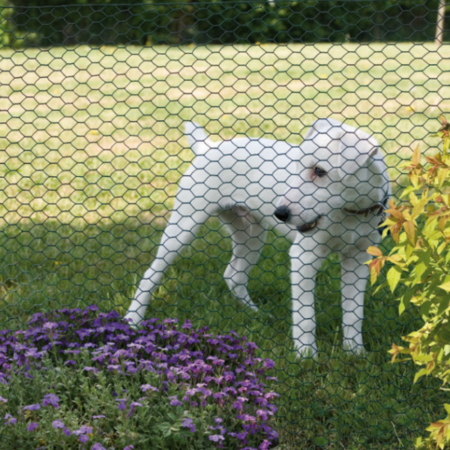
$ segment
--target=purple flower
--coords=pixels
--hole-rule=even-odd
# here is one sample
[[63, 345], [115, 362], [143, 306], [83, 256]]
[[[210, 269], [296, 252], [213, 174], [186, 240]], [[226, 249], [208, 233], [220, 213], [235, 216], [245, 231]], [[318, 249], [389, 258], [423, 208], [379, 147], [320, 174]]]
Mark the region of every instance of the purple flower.
[[241, 414], [243, 415], [238, 415], [237, 418], [243, 420], [241, 421], [246, 422], [255, 423], [256, 422], [256, 418], [255, 417], [248, 414]]
[[0, 396], [0, 403], [7, 403], [8, 401], [8, 400]]
[[73, 431], [73, 434], [77, 436], [85, 434], [91, 434], [93, 430], [92, 427], [91, 427], [84, 425], [82, 426], [81, 426], [79, 430], [77, 430]]
[[23, 407], [24, 410], [33, 411], [40, 410], [41, 408], [40, 404], [31, 404], [33, 405], [28, 405]]
[[27, 431], [31, 432], [36, 430], [38, 427], [38, 423], [34, 422], [30, 422], [32, 423], [29, 423], [27, 427]]
[[43, 330], [53, 330], [57, 328], [58, 328], [58, 324], [54, 322], [48, 322], [43, 325]]
[[51, 394], [47, 394], [45, 395], [43, 400], [42, 403], [43, 406], [47, 406], [51, 405], [56, 409], [60, 408], [58, 402], [60, 401], [59, 397], [52, 393]]
[[186, 418], [182, 423], [182, 427], [187, 428], [188, 428], [190, 432], [194, 433], [196, 431], [196, 427], [191, 418]]
[[270, 441], [266, 439], [265, 438], [261, 444], [260, 443], [259, 450], [268, 450], [270, 447]]
[[75, 430], [72, 434], [76, 436], [79, 436], [78, 439], [80, 442], [85, 443], [89, 441], [89, 434], [92, 434], [93, 428], [85, 425], [82, 425], [79, 430]]
[[52, 422], [52, 427], [55, 429], [63, 429], [65, 427], [64, 423], [60, 420], [59, 419]]
[[263, 367], [267, 369], [272, 369], [276, 366], [275, 365], [274, 361], [269, 359], [265, 359], [263, 363]]
[[5, 423], [7, 425], [15, 425], [17, 423], [17, 419], [15, 418], [11, 415], [7, 413], [4, 417]]
[[132, 445], [128, 445], [130, 446], [126, 446], [123, 450], [134, 450], [134, 446]]
[[93, 420], [104, 418], [105, 418], [105, 415], [94, 415], [93, 418]]
[[240, 440], [243, 441], [246, 439], [248, 433], [245, 431], [240, 433], [237, 433], [236, 437]]
[[221, 435], [210, 435], [209, 438], [210, 441], [216, 442], [220, 442], [224, 440], [224, 437]]
[[273, 415], [273, 413], [271, 411], [263, 410], [260, 409], [256, 411], [256, 415], [260, 417], [265, 421], [268, 420], [269, 416]]
[[149, 384], [145, 384], [141, 386], [141, 390], [144, 392], [150, 391], [159, 392], [158, 389], [159, 388], [154, 387]]
[[264, 398], [270, 401], [274, 399], [279, 397], [279, 394], [278, 394], [274, 392], [269, 392], [264, 395]]
[[96, 443], [92, 446], [91, 450], [106, 450], [100, 443]]
[[130, 409], [128, 413], [128, 417], [131, 417], [132, 413], [135, 411], [136, 407], [142, 407], [143, 405], [141, 403], [137, 402], [131, 402], [130, 407]]
[[173, 406], [182, 406], [182, 402], [178, 400], [179, 399], [175, 396], [171, 396], [170, 398], [169, 396], [170, 401], [170, 405]]
[[118, 409], [120, 410], [124, 410], [126, 409], [126, 405], [127, 399], [117, 399], [114, 401], [119, 402]]

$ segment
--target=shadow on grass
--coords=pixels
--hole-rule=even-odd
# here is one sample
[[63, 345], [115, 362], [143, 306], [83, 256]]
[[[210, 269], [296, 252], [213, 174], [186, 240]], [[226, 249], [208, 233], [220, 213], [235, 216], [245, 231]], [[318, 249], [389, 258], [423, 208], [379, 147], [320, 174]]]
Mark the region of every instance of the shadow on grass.
[[[414, 367], [410, 364], [391, 364], [387, 352], [393, 342], [399, 343], [402, 336], [416, 328], [420, 320], [411, 309], [398, 318], [396, 297], [387, 292], [374, 293], [370, 286], [366, 298], [364, 336], [368, 354], [358, 358], [345, 354], [341, 349], [340, 267], [337, 258], [332, 256], [327, 262], [317, 280], [316, 303], [318, 328], [317, 333], [320, 354], [317, 362], [297, 359], [292, 349], [291, 336], [288, 241], [271, 232], [258, 265], [252, 270], [249, 290], [260, 310], [257, 314], [241, 306], [229, 292], [222, 276], [231, 255], [231, 242], [217, 220], [210, 220], [201, 230], [199, 236], [168, 271], [149, 308], [148, 317], [177, 317], [181, 322], [189, 318], [197, 328], [207, 324], [216, 333], [234, 330], [258, 344], [260, 356], [275, 359], [280, 395], [278, 421], [282, 449], [347, 449], [351, 450], [411, 448], [413, 439], [424, 432], [427, 423], [439, 416], [445, 397], [433, 380], [423, 380], [413, 386]], [[16, 328], [27, 322], [33, 313], [64, 307], [83, 307], [95, 303], [103, 310], [115, 309], [124, 315], [140, 277], [153, 259], [163, 228], [129, 219], [123, 223], [78, 226], [64, 225], [55, 221], [40, 223], [25, 222], [7, 226], [0, 230], [0, 323], [3, 327]]]

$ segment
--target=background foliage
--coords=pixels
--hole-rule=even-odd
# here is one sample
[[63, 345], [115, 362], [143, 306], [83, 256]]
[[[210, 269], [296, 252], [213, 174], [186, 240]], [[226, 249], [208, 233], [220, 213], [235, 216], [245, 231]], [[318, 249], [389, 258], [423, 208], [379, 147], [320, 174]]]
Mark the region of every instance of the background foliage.
[[[104, 0], [74, 0], [70, 3], [65, 0], [1, 0], [0, 5], [8, 5], [12, 8], [1, 11], [0, 32], [13, 33], [6, 43], [17, 46], [37, 45], [41, 46], [87, 44], [95, 45], [156, 44], [191, 44], [226, 44], [268, 42], [277, 43], [300, 42], [322, 42], [421, 41], [434, 40], [438, 0], [422, 0], [352, 1], [330, 0], [282, 1], [241, 1], [215, 0], [207, 2], [194, 0], [185, 2], [171, 1], [149, 1], [131, 0], [125, 3], [113, 4]], [[450, 37], [448, 32], [443, 39]]]

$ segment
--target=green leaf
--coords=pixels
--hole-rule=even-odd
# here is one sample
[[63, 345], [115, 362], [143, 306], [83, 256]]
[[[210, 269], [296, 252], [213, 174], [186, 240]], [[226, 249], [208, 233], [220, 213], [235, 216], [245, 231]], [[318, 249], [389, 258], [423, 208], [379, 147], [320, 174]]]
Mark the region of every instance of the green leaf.
[[445, 283], [440, 285], [441, 286], [437, 286], [441, 289], [445, 290], [446, 292], [450, 292], [450, 281], [449, 281]]
[[389, 269], [389, 270], [387, 274], [387, 280], [389, 284], [391, 291], [394, 292], [396, 287], [398, 284], [401, 278], [401, 270], [398, 266], [394, 266]]
[[400, 298], [399, 313], [400, 316], [409, 305], [410, 305], [411, 300], [412, 296], [413, 298], [414, 292], [413, 290], [409, 290], [407, 293]]
[[416, 383], [418, 379], [427, 374], [427, 370], [428, 369], [424, 368], [420, 370], [415, 374], [414, 381], [414, 383]]
[[[449, 343], [450, 345], [450, 330], [446, 329], [446, 327], [441, 327], [436, 333], [434, 337], [435, 340], [442, 344], [448, 344], [444, 346], [446, 347]], [[447, 349], [443, 350], [447, 352]]]
[[410, 193], [416, 191], [414, 190], [418, 190], [413, 186], [411, 185], [406, 188], [405, 188], [400, 197], [400, 198], [404, 198], [408, 196], [409, 196]]
[[314, 438], [314, 444], [317, 446], [322, 447], [328, 444], [328, 440], [324, 437], [318, 437]]
[[433, 304], [431, 301], [424, 301], [420, 306], [420, 314], [423, 316], [428, 316], [428, 315]]
[[449, 300], [445, 294], [444, 297], [440, 297], [440, 301], [438, 296], [435, 301], [438, 305], [437, 315], [440, 315], [444, 313], [449, 307]]
[[404, 301], [404, 300], [403, 296], [400, 300], [399, 309], [399, 315], [403, 315], [402, 314], [406, 308], [406, 305]]
[[422, 277], [423, 274], [427, 271], [428, 267], [426, 263], [422, 261], [418, 263], [415, 268], [416, 281], [419, 282], [421, 281]]

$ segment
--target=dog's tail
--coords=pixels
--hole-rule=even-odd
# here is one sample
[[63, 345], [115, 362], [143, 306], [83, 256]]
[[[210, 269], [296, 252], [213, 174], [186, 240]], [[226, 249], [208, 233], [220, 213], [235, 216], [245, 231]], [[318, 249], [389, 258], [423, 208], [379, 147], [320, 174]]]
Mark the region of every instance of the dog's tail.
[[212, 142], [208, 139], [204, 131], [201, 126], [193, 122], [185, 122], [185, 133], [188, 140], [189, 145], [195, 154], [198, 156], [203, 154], [213, 146]]

